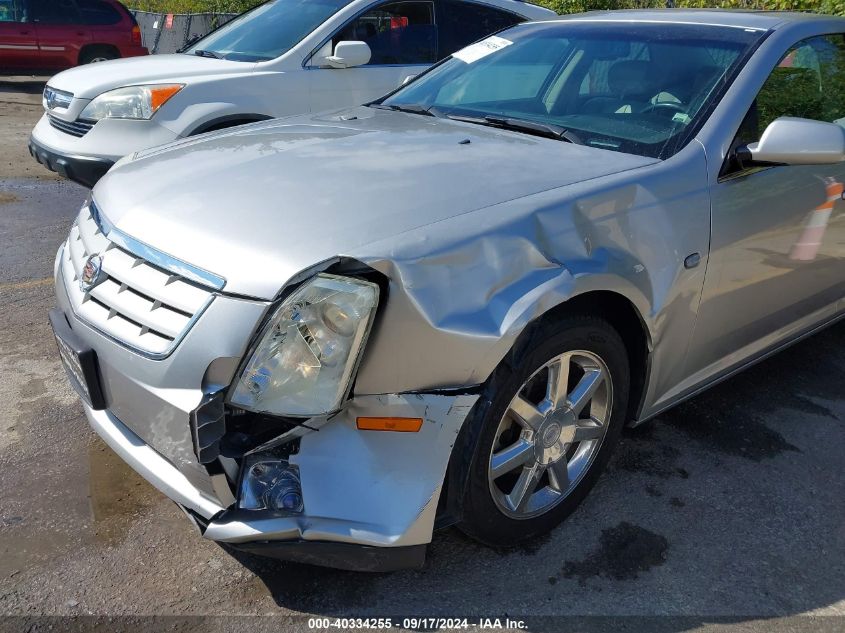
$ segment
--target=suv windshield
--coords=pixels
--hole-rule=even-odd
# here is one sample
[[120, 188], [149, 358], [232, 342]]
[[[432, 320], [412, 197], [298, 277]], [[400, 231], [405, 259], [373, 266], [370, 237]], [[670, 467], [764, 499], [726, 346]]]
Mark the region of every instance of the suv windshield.
[[765, 31], [709, 25], [596, 21], [563, 21], [520, 25], [466, 48], [383, 101], [384, 106], [424, 111], [493, 126], [505, 116], [511, 123], [533, 122], [571, 133], [571, 138], [590, 146], [663, 159], [679, 151], [703, 121], [750, 51], [765, 36]]
[[265, 61], [273, 59], [288, 51], [327, 19], [348, 4], [352, 0], [270, 0], [226, 24], [190, 46], [183, 52], [240, 61]]

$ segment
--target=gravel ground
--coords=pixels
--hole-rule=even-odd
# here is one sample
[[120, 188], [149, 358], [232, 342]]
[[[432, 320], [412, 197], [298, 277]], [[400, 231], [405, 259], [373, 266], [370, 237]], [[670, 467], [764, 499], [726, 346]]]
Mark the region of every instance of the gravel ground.
[[[60, 177], [35, 162], [28, 152], [28, 140], [30, 132], [43, 112], [41, 97], [47, 77], [33, 76], [21, 76], [17, 77], [0, 77], [0, 178], [34, 178], [40, 180], [56, 180]], [[0, 190], [0, 204], [3, 203], [2, 190]]]
[[[145, 615], [198, 616], [364, 616], [368, 615], [526, 617], [532, 630], [577, 630], [722, 631], [841, 631], [845, 626], [845, 480], [842, 455], [845, 444], [845, 323], [834, 326], [640, 428], [626, 432], [609, 470], [579, 511], [548, 537], [518, 550], [493, 552], [451, 530], [435, 535], [425, 569], [382, 575], [364, 575], [277, 562], [229, 552], [197, 536], [176, 507], [132, 472], [91, 432], [60, 368], [45, 316], [53, 301], [50, 277], [54, 254], [86, 192], [84, 188], [53, 178], [21, 148], [38, 115], [40, 86], [28, 81], [18, 88], [0, 82], [0, 393], [5, 395], [0, 435], [0, 614], [22, 617], [0, 619], [0, 630], [85, 628], [90, 620], [37, 620], [38, 616], [91, 615], [109, 617], [107, 630], [151, 624]], [[182, 630], [201, 624], [207, 631], [244, 629], [242, 619], [185, 620], [176, 618], [155, 623], [155, 627]], [[308, 629], [308, 620], [250, 619], [248, 630]], [[540, 616], [652, 616], [652, 618], [554, 620]]]

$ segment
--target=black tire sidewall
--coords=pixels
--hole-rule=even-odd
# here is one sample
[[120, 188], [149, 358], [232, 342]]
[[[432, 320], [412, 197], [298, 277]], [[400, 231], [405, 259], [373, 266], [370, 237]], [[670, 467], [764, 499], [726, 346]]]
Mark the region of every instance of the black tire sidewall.
[[[480, 425], [470, 466], [463, 499], [462, 520], [458, 527], [473, 538], [495, 547], [506, 547], [550, 531], [574, 511], [593, 487], [611, 456], [625, 422], [630, 378], [626, 348], [619, 334], [603, 320], [591, 317], [575, 317], [538, 328], [522, 351], [514, 350], [502, 362], [490, 379], [487, 392], [492, 394], [489, 406], [477, 408], [475, 419], [468, 422]], [[586, 350], [598, 355], [606, 365], [610, 373], [613, 387], [612, 405], [609, 427], [598, 453], [588, 471], [565, 499], [547, 513], [530, 519], [513, 519], [502, 513], [492, 498], [488, 481], [489, 457], [499, 422], [517, 391], [536, 370], [557, 355], [573, 350]]]
[[92, 63], [94, 59], [102, 57], [107, 61], [121, 58], [119, 57], [121, 56], [113, 51], [108, 51], [94, 49], [86, 52], [81, 59], [80, 65], [88, 65]]

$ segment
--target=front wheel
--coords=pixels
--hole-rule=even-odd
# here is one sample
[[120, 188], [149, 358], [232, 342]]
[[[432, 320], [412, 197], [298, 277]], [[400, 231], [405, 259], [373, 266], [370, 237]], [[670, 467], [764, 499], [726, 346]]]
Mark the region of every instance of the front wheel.
[[481, 427], [475, 448], [464, 499], [463, 521], [458, 526], [467, 534], [488, 545], [506, 547], [550, 531], [574, 511], [593, 486], [612, 453], [625, 419], [629, 385], [629, 368], [625, 345], [616, 331], [605, 321], [592, 317], [573, 317], [544, 327], [532, 336], [533, 345], [514, 358], [513, 352], [495, 372], [489, 385], [493, 394], [490, 406], [479, 414]]

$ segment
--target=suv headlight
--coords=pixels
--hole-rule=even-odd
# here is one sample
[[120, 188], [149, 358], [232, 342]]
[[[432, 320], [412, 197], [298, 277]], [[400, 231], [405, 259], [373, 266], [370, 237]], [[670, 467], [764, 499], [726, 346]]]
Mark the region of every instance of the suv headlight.
[[373, 321], [380, 291], [376, 284], [358, 279], [325, 274], [319, 274], [299, 288], [276, 310], [260, 335], [258, 343], [232, 389], [229, 401], [235, 405], [249, 410], [279, 415], [310, 417], [331, 413], [339, 409], [348, 393], [350, 382]]
[[103, 93], [91, 101], [83, 110], [79, 118], [87, 120], [98, 121], [104, 118], [142, 119], [146, 120], [151, 118], [159, 108], [183, 88], [185, 84], [165, 84], [161, 85], [145, 85], [120, 88]]

